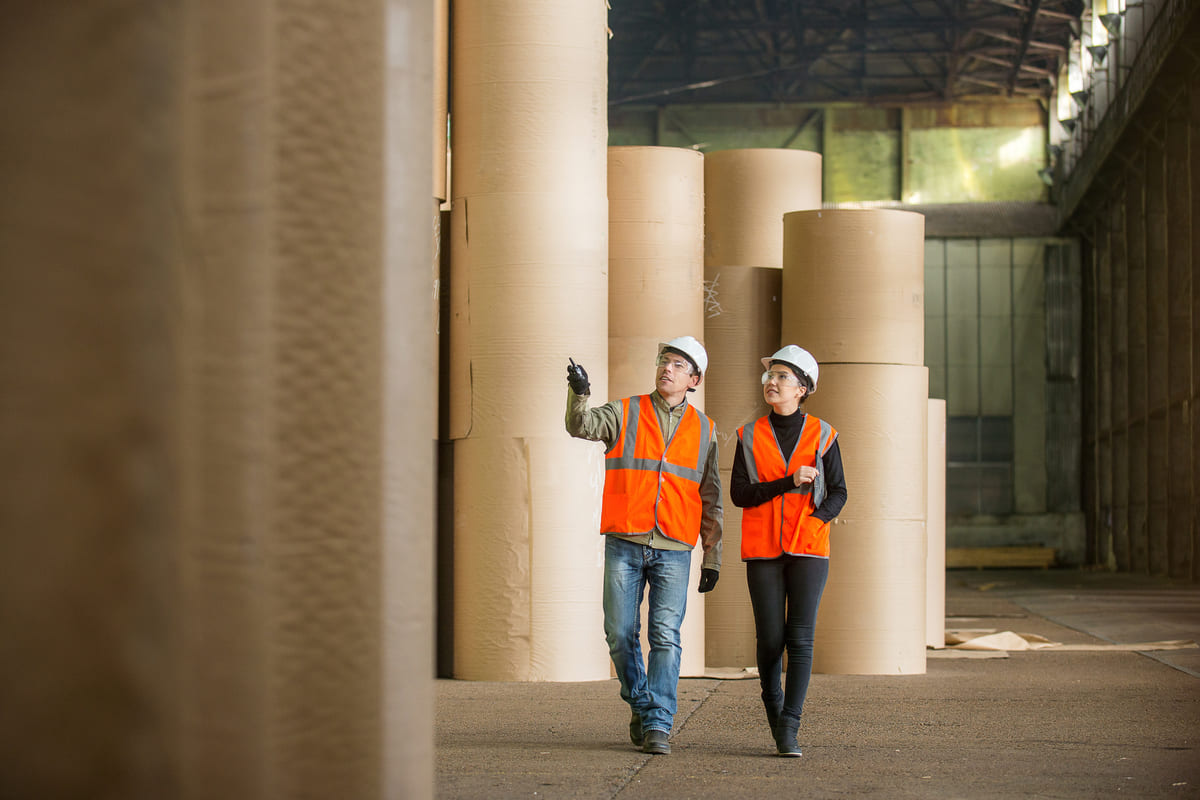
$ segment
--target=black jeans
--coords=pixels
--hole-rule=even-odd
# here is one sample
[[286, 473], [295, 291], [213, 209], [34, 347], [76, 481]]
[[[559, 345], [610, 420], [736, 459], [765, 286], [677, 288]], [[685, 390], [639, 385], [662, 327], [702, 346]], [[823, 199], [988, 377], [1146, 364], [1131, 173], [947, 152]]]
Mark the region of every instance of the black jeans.
[[[811, 674], [815, 623], [820, 599], [827, 579], [829, 562], [826, 558], [785, 555], [774, 559], [746, 562], [748, 587], [753, 607], [757, 640], [757, 661], [764, 704], [769, 711], [775, 709], [783, 720], [798, 721], [801, 715]], [[781, 691], [782, 658], [786, 648], [788, 656], [786, 687]]]

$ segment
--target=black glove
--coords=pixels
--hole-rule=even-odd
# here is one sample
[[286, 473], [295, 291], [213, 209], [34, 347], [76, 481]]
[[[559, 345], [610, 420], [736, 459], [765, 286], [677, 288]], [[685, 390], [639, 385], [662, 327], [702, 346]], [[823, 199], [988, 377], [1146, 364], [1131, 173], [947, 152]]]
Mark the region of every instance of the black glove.
[[715, 569], [703, 568], [702, 571], [698, 588], [699, 593], [706, 593], [712, 590], [718, 582], [719, 576], [719, 571]]
[[581, 396], [586, 396], [590, 395], [590, 385], [586, 371], [582, 366], [575, 363], [573, 359], [569, 359], [570, 365], [567, 370], [568, 380], [570, 387], [575, 394]]

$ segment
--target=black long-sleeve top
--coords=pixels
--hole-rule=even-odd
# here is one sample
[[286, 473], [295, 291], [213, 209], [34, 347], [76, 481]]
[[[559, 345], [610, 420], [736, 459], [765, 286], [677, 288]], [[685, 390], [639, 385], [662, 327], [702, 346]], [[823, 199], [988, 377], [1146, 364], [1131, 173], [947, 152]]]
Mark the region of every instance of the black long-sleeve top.
[[[773, 481], [759, 483], [750, 481], [741, 446], [739, 442], [735, 447], [735, 457], [730, 482], [730, 493], [733, 504], [742, 508], [752, 507], [763, 504], [784, 493], [795, 488], [794, 478], [792, 474]], [[826, 495], [820, 505], [812, 515], [823, 522], [829, 522], [839, 514], [848, 498], [838, 440], [836, 438], [822, 458], [826, 491]], [[798, 443], [807, 415], [800, 409], [788, 416], [782, 416], [772, 411], [767, 415], [783, 453], [790, 454]]]

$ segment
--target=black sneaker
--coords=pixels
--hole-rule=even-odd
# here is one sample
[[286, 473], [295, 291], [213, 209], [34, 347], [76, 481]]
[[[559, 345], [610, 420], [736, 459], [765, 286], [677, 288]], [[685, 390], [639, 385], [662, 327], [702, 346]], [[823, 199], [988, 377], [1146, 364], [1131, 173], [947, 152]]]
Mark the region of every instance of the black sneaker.
[[638, 713], [633, 711], [629, 725], [629, 734], [631, 742], [636, 746], [642, 746], [644, 737], [641, 718]]
[[671, 751], [667, 732], [655, 729], [652, 729], [645, 732], [643, 748], [643, 752], [653, 754], [669, 754]]
[[777, 746], [777, 752], [780, 757], [798, 757], [803, 754], [797, 743], [797, 728], [789, 726], [781, 722], [777, 728], [775, 737]]

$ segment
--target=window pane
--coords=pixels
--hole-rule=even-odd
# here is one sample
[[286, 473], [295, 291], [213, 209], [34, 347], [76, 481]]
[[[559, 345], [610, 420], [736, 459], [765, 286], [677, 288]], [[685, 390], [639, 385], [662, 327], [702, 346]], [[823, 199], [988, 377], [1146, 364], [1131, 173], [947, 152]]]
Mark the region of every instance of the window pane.
[[978, 431], [978, 417], [956, 417], [952, 416], [947, 419], [947, 460], [951, 462], [977, 462], [979, 458]]
[[999, 417], [980, 417], [980, 461], [987, 462], [1011, 462], [1013, 458], [1012, 427], [1012, 418], [1007, 416]]

